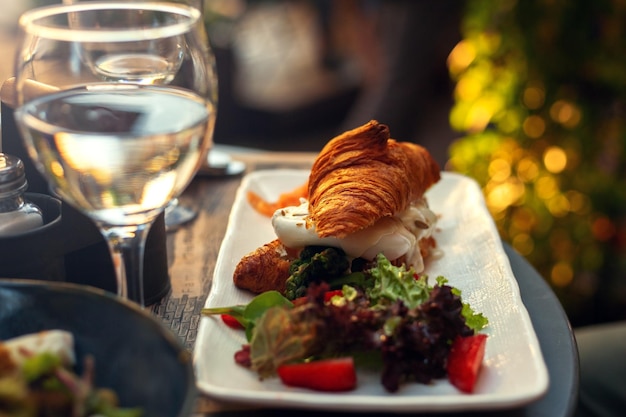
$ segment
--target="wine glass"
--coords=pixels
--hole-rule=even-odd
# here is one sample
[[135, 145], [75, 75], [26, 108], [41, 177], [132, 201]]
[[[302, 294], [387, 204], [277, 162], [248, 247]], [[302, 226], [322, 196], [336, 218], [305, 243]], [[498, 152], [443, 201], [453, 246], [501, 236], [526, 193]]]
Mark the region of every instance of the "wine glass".
[[106, 1], [47, 6], [26, 11], [19, 19], [21, 37], [15, 67], [17, 108], [14, 115], [30, 156], [55, 193], [92, 219], [101, 231], [109, 246], [117, 274], [118, 295], [143, 305], [143, 256], [148, 230], [156, 218], [185, 189], [206, 157], [212, 143], [217, 101], [217, 82], [214, 62], [200, 11], [187, 5], [163, 2], [118, 2]]
[[[191, 206], [181, 204], [178, 198], [173, 198], [165, 209], [164, 219], [166, 232], [173, 232], [177, 230], [182, 226], [194, 220], [198, 214], [198, 210]], [[204, 11], [204, 0], [170, 0], [176, 2], [190, 5], [200, 10], [203, 15]], [[63, 0], [63, 4], [74, 4], [87, 1], [99, 1], [97, 0]], [[133, 0], [136, 1], [151, 1], [149, 0]], [[154, 1], [164, 1], [162, 0], [151, 0]], [[113, 0], [104, 0], [107, 1], [115, 1]]]

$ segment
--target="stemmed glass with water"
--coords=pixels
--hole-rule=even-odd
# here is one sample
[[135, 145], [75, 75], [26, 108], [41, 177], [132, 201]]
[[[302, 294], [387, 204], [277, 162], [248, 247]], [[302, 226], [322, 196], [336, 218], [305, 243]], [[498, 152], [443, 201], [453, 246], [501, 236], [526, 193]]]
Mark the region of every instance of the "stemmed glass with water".
[[170, 202], [179, 196], [204, 161], [211, 145], [217, 105], [217, 82], [214, 62], [199, 9], [180, 4], [157, 2], [114, 2], [108, 1], [49, 6], [31, 10], [22, 15], [19, 22], [22, 36], [15, 67], [17, 104], [16, 119], [30, 156], [51, 187], [64, 201], [82, 211], [97, 224], [109, 245], [117, 273], [118, 294], [143, 305], [143, 255], [146, 237], [151, 224]]

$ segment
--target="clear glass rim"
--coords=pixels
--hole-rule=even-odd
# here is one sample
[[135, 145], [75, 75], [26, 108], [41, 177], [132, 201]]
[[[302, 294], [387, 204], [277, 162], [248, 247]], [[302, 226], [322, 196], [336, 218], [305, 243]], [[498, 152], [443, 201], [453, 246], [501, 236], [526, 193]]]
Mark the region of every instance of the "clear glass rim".
[[[121, 42], [156, 39], [166, 37], [181, 35], [189, 31], [201, 18], [201, 12], [196, 8], [183, 4], [163, 2], [85, 2], [68, 5], [62, 4], [40, 7], [28, 10], [21, 15], [18, 22], [22, 31], [33, 36], [67, 42]], [[182, 21], [171, 23], [165, 23], [161, 26], [153, 27], [106, 29], [98, 28], [82, 28], [51, 26], [42, 23], [42, 19], [57, 16], [88, 11], [110, 11], [112, 10], [143, 10], [175, 14], [183, 17]]]

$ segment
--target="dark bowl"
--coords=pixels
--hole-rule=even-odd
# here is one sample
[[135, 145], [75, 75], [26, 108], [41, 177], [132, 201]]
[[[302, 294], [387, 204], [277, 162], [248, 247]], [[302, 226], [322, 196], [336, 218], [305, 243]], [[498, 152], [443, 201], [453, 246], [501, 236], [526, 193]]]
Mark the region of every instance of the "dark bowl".
[[173, 333], [154, 317], [134, 304], [119, 299], [114, 295], [98, 289], [69, 283], [13, 279], [0, 279], [0, 340], [48, 329], [58, 329], [70, 331], [74, 335], [76, 356], [79, 370], [85, 354], [95, 358], [95, 386], [112, 388], [118, 394], [122, 407], [141, 407], [144, 411], [144, 417], [184, 417], [192, 413], [197, 393], [191, 355]]

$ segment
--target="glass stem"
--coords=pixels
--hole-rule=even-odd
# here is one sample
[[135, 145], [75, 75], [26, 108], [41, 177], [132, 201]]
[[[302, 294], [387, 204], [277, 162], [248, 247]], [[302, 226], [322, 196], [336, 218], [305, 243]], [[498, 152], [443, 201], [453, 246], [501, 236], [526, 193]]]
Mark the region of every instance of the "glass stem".
[[147, 237], [151, 224], [148, 224], [128, 226], [102, 227], [102, 232], [108, 244], [116, 274], [117, 294], [122, 298], [134, 301], [142, 307], [144, 307], [144, 289], [143, 280], [144, 256]]

